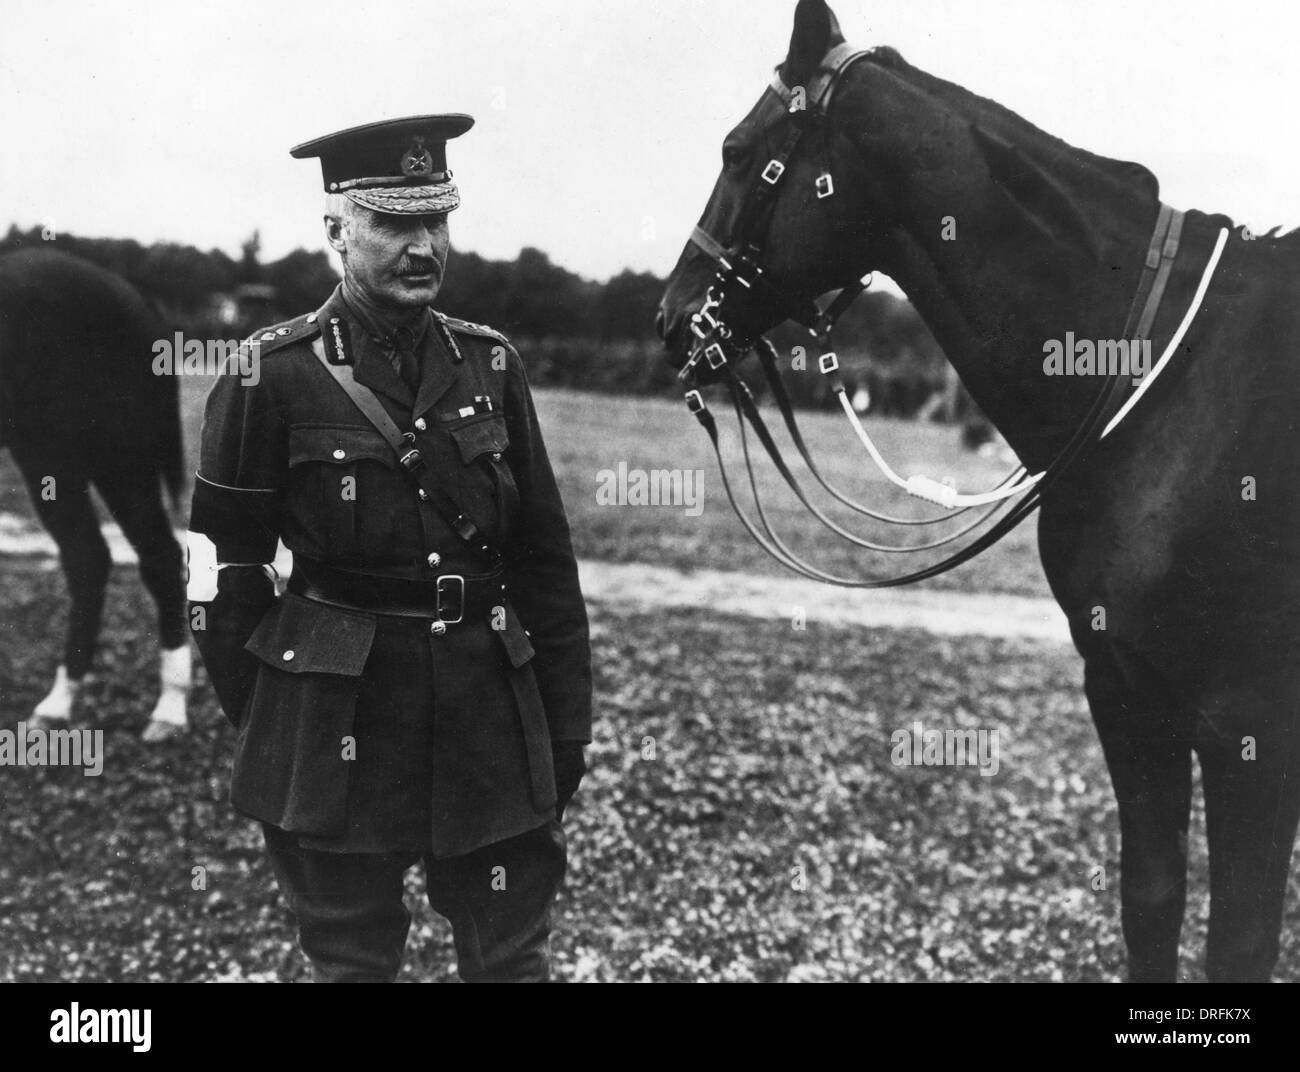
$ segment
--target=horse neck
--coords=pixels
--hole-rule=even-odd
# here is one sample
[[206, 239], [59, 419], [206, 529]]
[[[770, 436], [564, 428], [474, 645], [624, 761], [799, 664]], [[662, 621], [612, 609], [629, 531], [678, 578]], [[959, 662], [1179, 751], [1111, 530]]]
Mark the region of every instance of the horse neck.
[[[989, 115], [963, 115], [962, 123], [982, 122], [1045, 173], [1062, 197], [1061, 207], [1060, 234], [999, 187], [977, 156], [953, 160], [903, 180], [905, 210], [887, 240], [884, 269], [902, 286], [971, 393], [1031, 468], [1046, 464], [1076, 428], [1101, 385], [1095, 377], [1048, 377], [1043, 372], [1044, 343], [1072, 331], [1078, 340], [1120, 337], [1159, 205], [1154, 180], [1144, 169], [1073, 150], [996, 105]], [[930, 176], [966, 175], [959, 186], [944, 188]]]

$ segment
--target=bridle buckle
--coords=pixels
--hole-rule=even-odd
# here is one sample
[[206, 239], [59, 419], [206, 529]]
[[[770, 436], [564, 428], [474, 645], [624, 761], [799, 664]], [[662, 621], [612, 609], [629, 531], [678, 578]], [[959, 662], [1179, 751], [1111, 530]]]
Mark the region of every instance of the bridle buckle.
[[834, 184], [832, 175], [828, 172], [823, 172], [816, 181], [817, 196], [820, 200], [834, 195]]
[[761, 179], [771, 185], [775, 185], [781, 178], [787, 166], [777, 158], [769, 161], [761, 174]]

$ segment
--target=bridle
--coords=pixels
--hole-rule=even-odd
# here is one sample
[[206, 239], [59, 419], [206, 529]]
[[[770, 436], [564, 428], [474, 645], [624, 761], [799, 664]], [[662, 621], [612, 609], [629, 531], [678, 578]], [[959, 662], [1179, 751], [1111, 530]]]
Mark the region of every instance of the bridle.
[[[791, 121], [784, 141], [754, 180], [743, 203], [732, 244], [728, 247], [697, 224], [690, 240], [718, 265], [701, 309], [692, 316], [691, 329], [698, 342], [678, 378], [688, 380], [702, 359], [717, 373], [730, 357], [742, 356], [751, 348], [735, 338], [721, 311], [729, 298], [743, 294], [767, 304], [811, 330], [829, 331], [835, 320], [869, 284], [863, 281], [843, 290], [834, 304], [842, 304], [829, 319], [811, 300], [791, 301], [773, 286], [761, 267], [762, 245], [780, 184], [797, 149], [816, 127], [824, 130], [830, 101], [836, 86], [850, 67], [869, 53], [841, 43], [826, 54], [808, 87], [786, 88], [777, 70], [767, 91], [782, 100]], [[834, 179], [826, 162], [816, 181], [817, 197], [824, 200], [834, 195]]]
[[[1031, 514], [1083, 452], [1110, 434], [1167, 365], [1199, 309], [1228, 237], [1223, 228], [1188, 310], [1161, 357], [1130, 395], [1128, 372], [1107, 375], [1079, 427], [1045, 470], [1032, 476], [1020, 466], [988, 493], [966, 494], [923, 475], [900, 478], [875, 447], [849, 399], [830, 337], [834, 324], [869, 285], [871, 276], [844, 287], [822, 310], [811, 300], [792, 300], [771, 283], [762, 266], [763, 245], [782, 179], [812, 129], [826, 131], [829, 105], [838, 83], [855, 63], [871, 53], [840, 44], [827, 53], [807, 87], [785, 87], [778, 70], [768, 90], [784, 103], [791, 124], [779, 149], [757, 176], [739, 210], [733, 243], [728, 247], [697, 225], [690, 238], [717, 266], [702, 307], [690, 320], [695, 342], [678, 378], [693, 383], [702, 361], [729, 389], [736, 412], [745, 462], [759, 524], [755, 525], [738, 503], [727, 473], [715, 421], [697, 388], [686, 392], [687, 405], [711, 439], [729, 503], [752, 538], [776, 561], [805, 577], [841, 587], [868, 588], [894, 587], [930, 578], [959, 565], [992, 546]], [[742, 299], [762, 302], [808, 329], [819, 347], [818, 369], [829, 382], [862, 445], [886, 478], [912, 495], [945, 508], [949, 512], [929, 518], [901, 518], [878, 512], [850, 498], [824, 477], [807, 448], [778, 369], [775, 347], [761, 334], [752, 340], [738, 335], [727, 322], [729, 305]], [[747, 421], [787, 485], [821, 524], [857, 547], [891, 553], [926, 551], [946, 545], [970, 533], [1006, 508], [1006, 513], [976, 539], [939, 562], [900, 576], [882, 579], [849, 578], [825, 572], [796, 555], [774, 531], [763, 508], [749, 448]], [[750, 391], [734, 369], [751, 352], [756, 352], [766, 381], [794, 445], [811, 475], [832, 497], [858, 514], [899, 526], [939, 525], [973, 509], [986, 509], [971, 522], [926, 544], [905, 546], [879, 544], [858, 537], [833, 521], [808, 498], [771, 435]], [[1138, 342], [1149, 338], [1180, 246], [1184, 214], [1161, 203], [1139, 282], [1120, 339]], [[826, 159], [815, 182], [819, 200], [835, 196], [834, 179]]]

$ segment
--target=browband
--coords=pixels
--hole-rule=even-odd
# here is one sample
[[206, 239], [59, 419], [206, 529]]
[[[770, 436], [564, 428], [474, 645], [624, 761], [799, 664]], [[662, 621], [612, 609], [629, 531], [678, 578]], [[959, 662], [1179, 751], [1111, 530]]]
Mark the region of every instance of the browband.
[[[869, 50], [856, 49], [847, 43], [841, 43], [830, 50], [822, 60], [811, 82], [805, 89], [805, 108], [824, 111], [828, 108], [833, 89], [846, 69], [853, 63], [869, 54]], [[794, 99], [794, 91], [785, 85], [780, 76], [779, 64], [774, 73], [770, 88], [789, 106]]]

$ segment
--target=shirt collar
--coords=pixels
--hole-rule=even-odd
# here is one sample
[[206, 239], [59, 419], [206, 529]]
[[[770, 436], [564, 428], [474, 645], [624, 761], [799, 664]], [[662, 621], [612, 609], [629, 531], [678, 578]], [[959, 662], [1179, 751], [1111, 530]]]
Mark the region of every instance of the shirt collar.
[[[339, 291], [344, 305], [372, 340], [387, 350], [409, 348], [398, 344], [405, 341], [400, 337], [401, 328], [389, 323], [382, 309], [362, 297], [345, 282], [340, 285]], [[418, 348], [424, 339], [432, 319], [429, 308], [425, 306], [408, 326], [413, 337], [409, 349]]]

